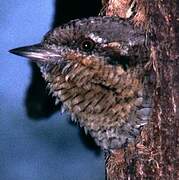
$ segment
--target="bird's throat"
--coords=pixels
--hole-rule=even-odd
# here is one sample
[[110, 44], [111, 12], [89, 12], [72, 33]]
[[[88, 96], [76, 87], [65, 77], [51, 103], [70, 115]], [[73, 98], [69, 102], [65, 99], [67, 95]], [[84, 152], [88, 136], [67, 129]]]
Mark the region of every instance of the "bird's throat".
[[[104, 68], [102, 69], [103, 73], [99, 71], [95, 73], [92, 69], [89, 69], [83, 66], [78, 65], [71, 67], [69, 64], [70, 71], [65, 71], [58, 66], [53, 66], [44, 76], [49, 83], [49, 86], [54, 95], [60, 100], [69, 111], [78, 121], [80, 125], [85, 127], [94, 138], [98, 145], [105, 149], [120, 147], [127, 141], [134, 138], [138, 134], [139, 130], [134, 131], [135, 127], [139, 127], [140, 123], [135, 119], [137, 107], [141, 107], [143, 102], [142, 90], [142, 83], [139, 78], [139, 74], [131, 71], [127, 72], [121, 72], [116, 70], [112, 73], [112, 69]], [[121, 132], [121, 128], [123, 129], [123, 133]]]

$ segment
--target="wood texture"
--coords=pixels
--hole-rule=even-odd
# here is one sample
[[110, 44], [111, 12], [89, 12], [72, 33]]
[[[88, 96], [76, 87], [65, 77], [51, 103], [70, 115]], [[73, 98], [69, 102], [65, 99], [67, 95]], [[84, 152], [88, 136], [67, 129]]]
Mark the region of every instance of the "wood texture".
[[[155, 91], [155, 105], [153, 115], [149, 123], [142, 131], [135, 144], [131, 144], [127, 149], [120, 149], [107, 156], [106, 161], [106, 166], [107, 180], [134, 179], [154, 179], [174, 180], [179, 179], [179, 32], [178, 34], [179, 21], [178, 12], [179, 6], [176, 1], [159, 0], [155, 1], [149, 0], [136, 0], [135, 14], [132, 21], [138, 26], [140, 26], [145, 29], [149, 36], [148, 48], [151, 54], [150, 59], [151, 64], [150, 67], [155, 74], [155, 80], [156, 84]], [[109, 0], [109, 1], [106, 7], [106, 13], [109, 15], [117, 15], [125, 17], [126, 10], [129, 6], [129, 0]], [[121, 7], [120, 4], [124, 4]]]

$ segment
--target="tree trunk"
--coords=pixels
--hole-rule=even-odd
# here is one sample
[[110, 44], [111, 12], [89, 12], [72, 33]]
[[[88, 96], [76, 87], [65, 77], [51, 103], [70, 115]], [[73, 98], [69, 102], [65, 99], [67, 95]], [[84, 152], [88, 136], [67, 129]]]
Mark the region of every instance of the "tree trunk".
[[150, 51], [151, 72], [153, 70], [156, 76], [156, 86], [154, 90], [154, 100], [155, 104], [152, 117], [147, 126], [146, 125], [134, 144], [130, 144], [126, 149], [120, 149], [108, 155], [106, 159], [106, 172], [107, 180], [134, 179], [147, 179], [156, 180], [160, 179], [165, 180], [175, 180], [179, 179], [179, 3], [175, 0], [115, 0], [108, 0], [110, 1], [103, 0], [103, 1], [107, 15], [117, 15], [124, 18], [128, 18], [131, 16], [135, 25], [144, 28], [149, 37], [148, 48]]

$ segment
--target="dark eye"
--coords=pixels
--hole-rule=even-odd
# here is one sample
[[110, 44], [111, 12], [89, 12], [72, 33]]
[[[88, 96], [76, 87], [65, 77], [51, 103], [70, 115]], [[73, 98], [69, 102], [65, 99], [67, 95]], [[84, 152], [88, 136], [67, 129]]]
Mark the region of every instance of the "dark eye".
[[84, 39], [80, 41], [80, 49], [84, 51], [88, 51], [86, 52], [91, 51], [93, 50], [95, 46], [95, 42], [93, 40], [89, 39]]

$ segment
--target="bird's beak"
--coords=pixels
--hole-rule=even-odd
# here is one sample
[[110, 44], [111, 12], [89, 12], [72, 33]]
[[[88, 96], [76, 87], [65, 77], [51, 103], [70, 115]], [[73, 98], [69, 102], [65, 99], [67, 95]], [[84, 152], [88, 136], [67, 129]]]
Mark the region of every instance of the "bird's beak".
[[16, 48], [15, 49], [11, 49], [9, 52], [13, 54], [25, 57], [30, 59], [34, 61], [41, 62], [52, 62], [59, 59], [60, 57], [60, 55], [55, 52], [54, 52], [51, 50], [45, 48], [40, 44], [36, 44], [34, 45], [28, 46]]

